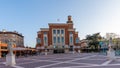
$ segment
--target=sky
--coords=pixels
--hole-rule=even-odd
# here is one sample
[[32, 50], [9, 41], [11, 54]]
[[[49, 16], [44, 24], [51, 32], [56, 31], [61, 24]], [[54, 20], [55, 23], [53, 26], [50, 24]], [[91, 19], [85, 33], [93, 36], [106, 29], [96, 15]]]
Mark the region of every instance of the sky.
[[[2, 29], [6, 29], [8, 31], [18, 31], [18, 32], [23, 34], [25, 46], [35, 47], [36, 43], [37, 31], [39, 31], [41, 27], [42, 28], [48, 28], [48, 23], [66, 23], [67, 19], [67, 16], [71, 14], [72, 18], [74, 25], [74, 29], [75, 27], [77, 32], [78, 30], [80, 39], [84, 39], [86, 35], [95, 33], [100, 32], [102, 36], [105, 36], [106, 33], [111, 33], [111, 32], [115, 33], [120, 34], [120, 0], [0, 0], [0, 31], [2, 31]], [[59, 21], [56, 20], [60, 19], [59, 20]]]

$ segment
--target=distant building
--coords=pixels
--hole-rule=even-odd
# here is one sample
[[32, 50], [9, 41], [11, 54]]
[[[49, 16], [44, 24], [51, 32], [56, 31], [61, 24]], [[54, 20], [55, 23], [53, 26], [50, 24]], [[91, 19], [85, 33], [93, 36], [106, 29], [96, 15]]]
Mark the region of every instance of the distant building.
[[116, 38], [120, 38], [120, 36], [115, 33], [106, 33], [106, 38], [108, 41], [111, 37], [113, 39]]
[[89, 47], [88, 46], [88, 40], [82, 39], [84, 40], [80, 40], [81, 48]]
[[76, 48], [78, 48], [79, 44], [78, 45], [79, 41], [78, 32], [76, 32], [74, 26], [73, 28], [73, 24], [72, 17], [70, 16], [68, 16], [68, 21], [65, 23], [49, 23], [49, 28], [41, 28], [40, 31], [37, 32], [37, 41], [36, 48], [39, 49], [43, 49], [43, 50], [47, 47], [49, 48], [47, 48], [48, 50], [51, 46], [52, 47], [54, 51], [58, 49], [60, 50], [60, 48], [63, 49], [64, 52], [64, 48], [69, 48], [69, 51], [72, 51]]
[[2, 30], [4, 31], [0, 31], [0, 41], [4, 43], [7, 43], [7, 40], [12, 39], [15, 43], [17, 48], [18, 47], [24, 47], [24, 36], [21, 34], [15, 31], [14, 32], [10, 31]]
[[[8, 52], [7, 45], [6, 43], [2, 43], [0, 40], [0, 58], [3, 57], [5, 57], [6, 56]], [[16, 45], [12, 45], [13, 48], [16, 48]], [[15, 51], [14, 52], [15, 54]]]

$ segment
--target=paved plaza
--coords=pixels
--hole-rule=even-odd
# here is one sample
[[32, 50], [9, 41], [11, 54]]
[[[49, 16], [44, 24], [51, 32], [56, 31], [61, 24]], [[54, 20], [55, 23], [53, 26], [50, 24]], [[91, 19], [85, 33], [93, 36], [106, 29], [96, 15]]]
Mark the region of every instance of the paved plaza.
[[17, 62], [16, 66], [6, 66], [5, 63], [5, 58], [0, 59], [0, 68], [119, 68], [120, 66], [120, 59], [117, 59], [113, 61], [112, 60], [108, 60], [108, 58], [104, 55], [103, 55], [96, 53], [77, 53], [73, 54], [58, 54], [48, 55], [44, 56], [46, 55], [34, 56], [20, 58], [16, 58], [16, 64]]

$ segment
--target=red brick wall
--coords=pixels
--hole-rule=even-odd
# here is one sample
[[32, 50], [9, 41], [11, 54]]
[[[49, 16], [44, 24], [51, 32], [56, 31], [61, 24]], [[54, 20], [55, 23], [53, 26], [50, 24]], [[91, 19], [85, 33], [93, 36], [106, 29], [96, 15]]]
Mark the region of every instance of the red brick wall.
[[69, 29], [73, 29], [73, 24], [71, 23], [69, 23], [68, 26]]
[[52, 25], [50, 26], [49, 27], [49, 45], [52, 45], [52, 29], [56, 29], [61, 28], [65, 29], [65, 44], [68, 44], [69, 42], [69, 37], [68, 33], [69, 35], [68, 30], [68, 25], [60, 25], [62, 26], [56, 25]]
[[[72, 32], [73, 34], [73, 41], [75, 45], [75, 41], [78, 36], [79, 35], [74, 32], [76, 31], [68, 31], [69, 27], [71, 29], [73, 29], [73, 24], [66, 24], [60, 25], [62, 24], [58, 25], [49, 25], [49, 31], [47, 31], [48, 32], [47, 36], [48, 34], [48, 45], [52, 45], [52, 29], [58, 29], [58, 28], [62, 29], [60, 28], [65, 29], [65, 44], [68, 45], [69, 45], [69, 32]], [[40, 39], [41, 37], [41, 45], [44, 45], [43, 40], [44, 40], [43, 37], [44, 32], [46, 32], [46, 31], [41, 31], [40, 35], [39, 33], [38, 36]]]
[[74, 41], [75, 39], [74, 44], [77, 45], [76, 42], [76, 38], [78, 38], [78, 34], [75, 33], [74, 39]]

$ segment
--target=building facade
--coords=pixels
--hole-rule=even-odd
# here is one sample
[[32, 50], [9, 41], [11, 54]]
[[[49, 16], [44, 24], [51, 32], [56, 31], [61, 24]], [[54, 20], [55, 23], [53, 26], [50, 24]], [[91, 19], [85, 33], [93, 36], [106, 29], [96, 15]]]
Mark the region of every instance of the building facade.
[[36, 48], [39, 49], [45, 49], [47, 46], [47, 50], [48, 49], [52, 47], [53, 50], [57, 49], [56, 50], [61, 48], [62, 49], [64, 50], [65, 48], [69, 48], [69, 51], [72, 51], [80, 45], [78, 45], [79, 41], [78, 32], [76, 32], [74, 26], [73, 28], [73, 24], [72, 17], [70, 16], [68, 16], [68, 21], [65, 23], [49, 23], [49, 28], [40, 28], [40, 31], [37, 32], [37, 41]]
[[[0, 40], [0, 58], [3, 57], [5, 57], [7, 55], [8, 51], [7, 47], [8, 47], [7, 43], [2, 43]], [[12, 45], [13, 48], [16, 48], [16, 45]], [[14, 52], [15, 54], [15, 51]]]
[[0, 59], [2, 57], [4, 53], [2, 52], [7, 52], [7, 44], [3, 43], [0, 41]]
[[0, 31], [0, 41], [4, 43], [7, 43], [8, 40], [11, 39], [13, 40], [17, 48], [18, 47], [24, 47], [24, 36], [21, 34], [15, 31], [14, 32], [10, 31], [2, 30], [4, 31]]
[[116, 38], [120, 38], [120, 35], [119, 35], [115, 33], [106, 33], [106, 39], [109, 40], [110, 38], [115, 39]]

